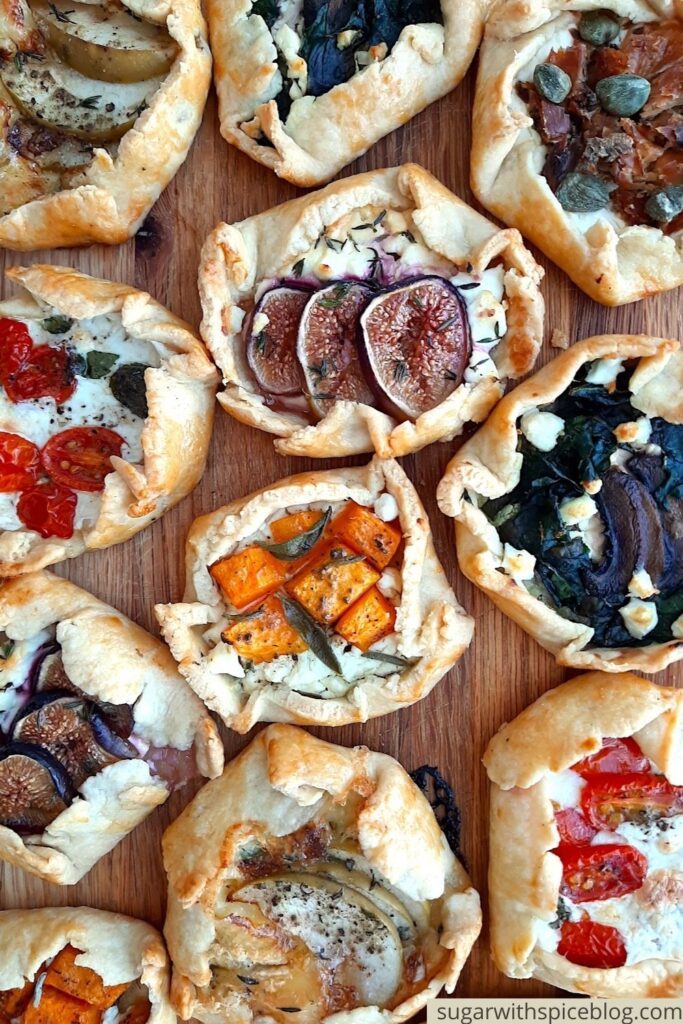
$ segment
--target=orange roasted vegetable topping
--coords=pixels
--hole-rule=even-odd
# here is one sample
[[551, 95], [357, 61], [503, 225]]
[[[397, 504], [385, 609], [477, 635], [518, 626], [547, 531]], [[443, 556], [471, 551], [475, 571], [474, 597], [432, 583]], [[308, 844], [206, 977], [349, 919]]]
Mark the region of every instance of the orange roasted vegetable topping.
[[57, 989], [52, 988], [45, 984], [42, 989], [39, 1000], [31, 999], [22, 1019], [24, 1024], [100, 1024], [102, 1013], [100, 1009]]
[[363, 554], [376, 568], [381, 570], [391, 561], [401, 541], [401, 532], [396, 526], [385, 522], [369, 509], [350, 500], [330, 525], [330, 532], [358, 553]]
[[289, 540], [308, 530], [318, 522], [324, 513], [318, 510], [304, 510], [286, 516], [274, 521], [270, 525], [270, 531], [274, 542], [281, 543]]
[[379, 579], [379, 573], [358, 556], [356, 552], [340, 542], [329, 542], [315, 560], [310, 563], [287, 584], [286, 590], [297, 601], [319, 622], [330, 625], [336, 622], [347, 609]]
[[44, 985], [60, 990], [102, 1010], [111, 1007], [129, 986], [127, 983], [115, 986], [105, 986], [100, 976], [90, 968], [77, 965], [75, 961], [81, 952], [68, 944], [55, 958], [48, 970]]
[[15, 1018], [21, 1015], [33, 994], [33, 982], [28, 982], [21, 988], [17, 988], [0, 992], [0, 1018], [5, 1017], [9, 1019]]
[[396, 618], [396, 610], [389, 600], [382, 595], [375, 585], [373, 586], [343, 614], [336, 624], [335, 629], [343, 638], [364, 652], [381, 639], [393, 631]]
[[260, 607], [254, 616], [231, 623], [222, 633], [222, 638], [225, 643], [233, 646], [239, 655], [257, 664], [270, 661], [277, 657], [303, 653], [308, 647], [298, 632], [290, 626], [285, 617], [281, 601], [275, 596], [270, 596]]
[[283, 584], [287, 576], [287, 569], [284, 563], [260, 547], [252, 546], [213, 564], [210, 568], [211, 575], [229, 602], [236, 608], [241, 609], [253, 604], [267, 596]]

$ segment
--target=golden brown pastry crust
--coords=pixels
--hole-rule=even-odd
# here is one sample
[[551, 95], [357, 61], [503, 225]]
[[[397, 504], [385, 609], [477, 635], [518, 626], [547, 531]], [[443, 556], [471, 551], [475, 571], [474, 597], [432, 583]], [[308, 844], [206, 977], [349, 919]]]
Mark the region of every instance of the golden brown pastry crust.
[[[198, 771], [211, 779], [221, 773], [224, 761], [223, 745], [213, 720], [182, 679], [165, 645], [111, 607], [75, 585], [46, 571], [9, 580], [0, 587], [0, 627], [11, 640], [22, 641], [55, 624], [67, 675], [82, 691], [103, 702], [134, 704], [134, 734], [153, 747], [172, 747], [180, 751], [194, 748]], [[0, 857], [53, 883], [72, 885], [171, 794], [169, 786], [158, 776], [153, 776], [142, 758], [110, 764], [84, 783], [76, 800], [39, 835], [23, 838], [13, 831], [0, 825]]]
[[104, 149], [95, 148], [92, 160], [71, 188], [28, 202], [0, 218], [0, 246], [21, 251], [81, 245], [92, 243], [120, 244], [136, 232], [151, 208], [184, 161], [201, 121], [211, 76], [211, 57], [206, 36], [206, 27], [198, 0], [129, 0], [127, 5], [131, 11], [153, 22], [164, 24], [178, 47], [178, 54], [168, 74], [144, 111], [121, 140], [114, 158]]
[[561, 861], [551, 852], [560, 842], [552, 805], [545, 788], [545, 775], [564, 770], [600, 748], [603, 738], [634, 736], [646, 755], [652, 759], [674, 785], [683, 785], [683, 692], [655, 685], [627, 672], [614, 676], [595, 671], [575, 678], [545, 694], [510, 723], [503, 726], [490, 743], [483, 760], [492, 783], [490, 833], [489, 888], [492, 957], [501, 971], [514, 978], [534, 977], [567, 990], [603, 997], [636, 998], [671, 997], [683, 995], [683, 963], [653, 959], [616, 969], [584, 968], [536, 945], [536, 924], [555, 919], [561, 875]]
[[592, 0], [497, 0], [490, 12], [481, 49], [474, 106], [470, 185], [483, 206], [531, 240], [594, 300], [612, 306], [627, 303], [683, 284], [683, 231], [668, 236], [651, 226], [627, 226], [617, 229], [603, 213], [590, 217], [595, 222], [586, 228], [577, 216], [564, 211], [541, 173], [544, 148], [524, 102], [514, 93], [515, 78], [547, 41], [574, 24], [582, 10], [605, 9], [636, 21], [664, 20], [681, 15], [675, 0]]
[[398, 890], [414, 900], [434, 900], [435, 922], [443, 927], [439, 945], [450, 951], [443, 968], [406, 1002], [378, 1016], [377, 1008], [361, 1007], [343, 1014], [349, 1024], [396, 1024], [410, 1018], [444, 987], [452, 993], [464, 963], [481, 929], [479, 898], [461, 864], [452, 853], [425, 798], [395, 759], [360, 746], [349, 749], [322, 741], [293, 726], [272, 725], [262, 731], [240, 755], [229, 763], [222, 777], [207, 785], [163, 835], [164, 862], [169, 882], [169, 899], [165, 935], [173, 963], [172, 997], [175, 1008], [183, 1019], [217, 1020], [203, 1008], [208, 994], [201, 990], [211, 981], [210, 948], [215, 936], [214, 904], [223, 879], [235, 867], [238, 850], [252, 836], [285, 836], [317, 817], [317, 804], [329, 794], [340, 805], [353, 796], [360, 797], [356, 821], [362, 855]]
[[76, 530], [67, 541], [58, 538], [42, 539], [36, 532], [25, 529], [0, 532], [0, 576], [12, 576], [41, 568], [78, 555], [87, 550], [107, 547], [124, 541], [160, 517], [194, 488], [203, 473], [212, 431], [216, 373], [202, 345], [190, 328], [147, 294], [129, 286], [89, 277], [64, 267], [38, 265], [7, 270], [8, 276], [25, 290], [16, 297], [0, 303], [0, 316], [43, 317], [46, 305], [78, 321], [104, 313], [119, 313], [129, 336], [153, 342], [161, 359], [160, 367], [147, 369], [145, 379], [149, 412], [142, 434], [143, 464], [136, 466], [114, 457], [114, 467], [106, 479], [99, 514], [92, 526]]
[[449, 464], [436, 492], [440, 511], [455, 518], [456, 548], [461, 571], [492, 598], [495, 604], [556, 657], [557, 663], [583, 669], [600, 669], [607, 672], [637, 671], [656, 672], [683, 657], [683, 646], [679, 640], [630, 648], [589, 648], [593, 628], [565, 618], [529, 593], [524, 585], [498, 570], [502, 546], [497, 531], [477, 506], [465, 498], [468, 492], [488, 498], [499, 497], [513, 490], [519, 479], [521, 457], [517, 452], [518, 422], [526, 411], [548, 404], [565, 391], [581, 366], [601, 358], [640, 359], [631, 379], [632, 404], [649, 416], [661, 416], [675, 423], [683, 423], [683, 404], [680, 385], [683, 378], [683, 358], [678, 341], [635, 335], [602, 335], [583, 340], [561, 354], [509, 394], [499, 403], [486, 422], [459, 450]]
[[543, 273], [515, 231], [501, 231], [450, 192], [420, 166], [410, 165], [357, 175], [233, 225], [219, 224], [204, 244], [199, 271], [199, 285], [203, 311], [202, 335], [223, 375], [225, 388], [217, 398], [234, 418], [278, 436], [274, 447], [283, 454], [315, 457], [338, 456], [375, 451], [383, 457], [397, 457], [417, 451], [436, 440], [449, 440], [461, 432], [465, 422], [480, 422], [503, 393], [501, 382], [490, 376], [472, 384], [463, 383], [443, 402], [414, 421], [399, 423], [371, 406], [356, 402], [338, 401], [321, 421], [311, 426], [300, 415], [272, 410], [255, 390], [242, 350], [240, 304], [252, 300], [257, 286], [309, 252], [324, 229], [355, 209], [366, 207], [410, 212], [428, 248], [463, 269], [469, 264], [477, 274], [498, 258], [504, 264], [508, 331], [491, 355], [502, 377], [518, 377], [531, 370], [542, 340], [544, 303], [538, 286]]

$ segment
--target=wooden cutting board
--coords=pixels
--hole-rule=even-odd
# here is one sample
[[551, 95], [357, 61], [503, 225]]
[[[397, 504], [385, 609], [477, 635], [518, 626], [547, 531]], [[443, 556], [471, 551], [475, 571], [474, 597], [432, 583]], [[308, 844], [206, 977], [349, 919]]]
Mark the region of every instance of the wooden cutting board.
[[[461, 603], [473, 615], [476, 624], [473, 645], [455, 668], [426, 699], [411, 708], [359, 726], [318, 731], [324, 738], [347, 745], [362, 743], [396, 757], [409, 771], [425, 763], [437, 766], [456, 791], [463, 818], [462, 850], [486, 911], [487, 829], [487, 782], [480, 760], [491, 734], [544, 692], [571, 675], [494, 607], [489, 600], [462, 577], [456, 566], [452, 524], [437, 509], [434, 492], [456, 444], [437, 444], [403, 461], [430, 515], [437, 550]], [[219, 135], [213, 96], [205, 113], [203, 125], [184, 166], [158, 202], [137, 237], [121, 247], [0, 255], [0, 266], [45, 262], [71, 266], [91, 274], [127, 282], [147, 291], [194, 326], [201, 320], [196, 280], [199, 251], [204, 238], [219, 220], [236, 221], [295, 196], [298, 191], [225, 143]], [[195, 492], [146, 531], [119, 547], [83, 556], [57, 570], [156, 633], [153, 604], [181, 599], [183, 586], [183, 551], [186, 532], [195, 517], [293, 472], [323, 467], [325, 463], [277, 456], [269, 436], [234, 421], [219, 407], [207, 470]], [[187, 789], [173, 797], [96, 866], [80, 884], [67, 888], [46, 884], [12, 867], [0, 866], [0, 908], [85, 904], [134, 915], [160, 926], [164, 919], [165, 883], [160, 852], [160, 835], [194, 794]], [[461, 197], [476, 206], [469, 187], [468, 160], [474, 73], [455, 91], [385, 139], [343, 173], [351, 173], [413, 161], [419, 162]], [[556, 354], [548, 342], [554, 329], [565, 332], [572, 341], [595, 334], [621, 331], [683, 338], [680, 290], [616, 310], [593, 304], [557, 269], [536, 254], [547, 270], [543, 290], [547, 306], [546, 337], [541, 362]], [[541, 983], [513, 981], [498, 973], [489, 958], [486, 917], [484, 931], [462, 974], [456, 994], [462, 996], [542, 996], [554, 992]], [[249, 741], [225, 730], [226, 755], [230, 759]], [[659, 683], [683, 683], [683, 668], [673, 668], [656, 677]], [[0, 280], [0, 295], [11, 290]]]

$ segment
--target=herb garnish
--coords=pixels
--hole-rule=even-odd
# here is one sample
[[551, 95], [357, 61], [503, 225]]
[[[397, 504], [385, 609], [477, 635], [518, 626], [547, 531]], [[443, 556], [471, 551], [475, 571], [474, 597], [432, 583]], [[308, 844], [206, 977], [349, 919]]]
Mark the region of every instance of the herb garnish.
[[74, 321], [68, 317], [60, 315], [54, 315], [41, 320], [40, 324], [42, 328], [52, 334], [65, 334], [70, 328]]
[[73, 9], [63, 12], [59, 11], [55, 4], [49, 1], [48, 6], [51, 12], [57, 21], [61, 23], [67, 23], [72, 24], [76, 23], [68, 16], [75, 13]]

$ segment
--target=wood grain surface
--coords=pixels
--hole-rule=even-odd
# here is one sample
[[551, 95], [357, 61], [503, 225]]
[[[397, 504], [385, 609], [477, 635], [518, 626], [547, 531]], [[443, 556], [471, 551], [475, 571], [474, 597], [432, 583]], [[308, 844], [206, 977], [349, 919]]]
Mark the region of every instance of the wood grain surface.
[[[476, 619], [473, 645], [452, 672], [423, 701], [409, 709], [357, 726], [319, 731], [325, 738], [344, 744], [362, 743], [395, 756], [409, 771], [424, 763], [436, 765], [455, 788], [463, 818], [462, 849], [486, 911], [487, 825], [487, 782], [480, 758], [491, 735], [539, 695], [570, 676], [457, 571], [451, 522], [440, 514], [433, 495], [455, 444], [437, 444], [403, 461], [430, 515], [437, 550], [461, 603]], [[202, 239], [219, 220], [235, 221], [295, 196], [298, 191], [226, 144], [219, 135], [213, 96], [188, 159], [135, 238], [121, 247], [0, 255], [2, 266], [43, 262], [72, 266], [92, 274], [135, 284], [196, 326], [201, 318], [195, 276]], [[179, 600], [182, 596], [184, 536], [196, 516], [293, 472], [326, 465], [276, 455], [268, 435], [239, 424], [218, 408], [207, 471], [193, 494], [142, 534], [115, 548], [82, 556], [57, 570], [156, 633], [153, 603]], [[7, 908], [84, 904], [131, 914], [161, 926], [164, 917], [165, 883], [160, 852], [161, 833], [193, 795], [192, 789], [179, 792], [97, 865], [79, 885], [65, 888], [47, 884], [9, 866], [0, 866], [0, 907]], [[416, 160], [457, 193], [476, 207], [467, 183], [474, 71], [459, 88], [374, 147], [346, 174]], [[559, 270], [541, 259], [547, 269], [543, 288], [548, 312], [542, 362], [553, 356], [549, 338], [555, 328], [565, 332], [572, 341], [597, 333], [624, 332], [683, 337], [679, 291], [615, 310], [591, 302]], [[541, 983], [509, 980], [497, 972], [489, 957], [486, 916], [484, 931], [464, 970], [456, 994], [462, 996], [538, 996], [553, 993]], [[250, 740], [224, 731], [228, 759]], [[683, 668], [660, 673], [656, 681], [671, 684], [683, 681]]]

